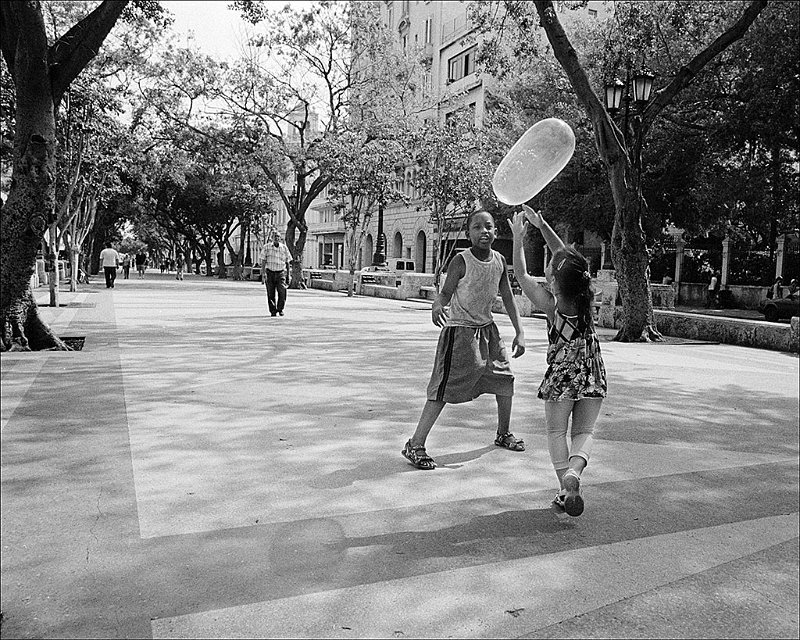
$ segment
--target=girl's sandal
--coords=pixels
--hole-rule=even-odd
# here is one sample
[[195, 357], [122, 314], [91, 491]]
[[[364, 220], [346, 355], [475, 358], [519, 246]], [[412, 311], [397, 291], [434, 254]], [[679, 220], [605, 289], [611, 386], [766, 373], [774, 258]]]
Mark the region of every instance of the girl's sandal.
[[412, 446], [410, 439], [405, 445], [401, 453], [412, 465], [419, 469], [426, 470], [433, 470], [436, 466], [435, 461], [428, 455], [424, 446]]
[[580, 476], [574, 470], [570, 469], [563, 475], [563, 485], [566, 492], [564, 503], [564, 507], [567, 514], [574, 517], [580, 516], [584, 510], [584, 502], [580, 488]]
[[552, 501], [553, 505], [563, 511], [565, 510], [565, 493], [560, 492], [555, 495]]
[[524, 451], [525, 449], [524, 441], [520, 439], [516, 439], [512, 432], [508, 432], [501, 434], [498, 431], [494, 444], [500, 447], [506, 448], [513, 451]]

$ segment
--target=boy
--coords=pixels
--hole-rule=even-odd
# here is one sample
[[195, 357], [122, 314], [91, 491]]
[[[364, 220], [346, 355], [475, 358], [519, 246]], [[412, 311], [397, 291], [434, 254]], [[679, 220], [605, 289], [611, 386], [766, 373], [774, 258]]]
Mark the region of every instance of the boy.
[[[436, 464], [424, 449], [427, 436], [446, 403], [465, 403], [484, 393], [493, 393], [496, 397], [498, 412], [498, 426], [495, 444], [514, 451], [524, 451], [524, 443], [509, 432], [514, 380], [503, 341], [492, 318], [491, 307], [499, 291], [516, 333], [512, 346], [512, 356], [516, 358], [525, 352], [524, 333], [507, 274], [507, 265], [502, 255], [490, 248], [497, 235], [494, 219], [488, 212], [482, 210], [471, 213], [466, 225], [472, 247], [454, 256], [449, 266], [445, 282], [432, 307], [432, 320], [435, 325], [443, 328], [439, 339], [433, 371], [428, 387], [427, 400], [415, 432], [401, 452], [413, 466], [425, 470], [435, 469]], [[444, 309], [451, 304], [449, 315]]]

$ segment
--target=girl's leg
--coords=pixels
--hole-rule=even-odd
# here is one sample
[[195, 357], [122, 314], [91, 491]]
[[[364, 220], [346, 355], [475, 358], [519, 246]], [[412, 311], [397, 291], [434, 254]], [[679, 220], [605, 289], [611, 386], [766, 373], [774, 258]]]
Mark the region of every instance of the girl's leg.
[[436, 420], [443, 409], [446, 403], [442, 401], [427, 400], [425, 404], [416, 429], [414, 434], [411, 438], [410, 441], [413, 446], [424, 446], [427, 437]]
[[563, 401], [545, 401], [545, 413], [547, 426], [548, 448], [553, 466], [559, 481], [560, 488], [563, 488], [563, 475], [569, 467], [569, 447], [567, 443], [567, 432], [569, 424], [569, 419], [573, 409], [574, 401], [567, 400]]
[[602, 406], [603, 398], [585, 398], [574, 403], [572, 414], [571, 443], [569, 462], [569, 468], [575, 470], [579, 476], [588, 463], [593, 441], [594, 426]]
[[602, 399], [596, 398], [577, 400], [573, 409], [571, 436], [572, 444], [569, 461], [569, 468], [562, 477], [562, 485], [565, 490], [564, 501], [564, 507], [567, 514], [574, 517], [582, 515], [584, 508], [584, 502], [581, 492], [581, 474], [588, 463], [591, 448], [594, 425], [602, 404]]

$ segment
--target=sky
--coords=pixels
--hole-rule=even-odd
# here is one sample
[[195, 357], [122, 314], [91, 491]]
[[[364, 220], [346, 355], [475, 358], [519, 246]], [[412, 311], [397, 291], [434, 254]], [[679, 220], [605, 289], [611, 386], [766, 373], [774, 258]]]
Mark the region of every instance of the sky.
[[[242, 44], [253, 27], [239, 17], [239, 12], [227, 8], [231, 0], [166, 0], [161, 2], [174, 16], [173, 30], [181, 39], [180, 45], [186, 45], [190, 32], [194, 32], [194, 43], [201, 51], [218, 59], [231, 60], [239, 57]], [[287, 4], [298, 10], [313, 3], [308, 0], [291, 0], [279, 2], [270, 2], [274, 9], [280, 9]]]
[[229, 0], [186, 0], [180, 1], [168, 0], [161, 3], [173, 14], [174, 20], [172, 29], [181, 40], [180, 44], [185, 46], [193, 31], [195, 44], [204, 52], [216, 58], [228, 60], [238, 57], [241, 42], [245, 39], [250, 24], [240, 18], [238, 12], [228, 9]]

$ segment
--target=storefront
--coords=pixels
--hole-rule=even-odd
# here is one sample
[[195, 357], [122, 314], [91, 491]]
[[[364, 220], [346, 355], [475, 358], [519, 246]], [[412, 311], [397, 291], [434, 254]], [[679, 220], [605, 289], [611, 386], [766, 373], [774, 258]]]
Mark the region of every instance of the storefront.
[[330, 234], [317, 235], [318, 247], [318, 268], [342, 269], [346, 267], [344, 253], [344, 233], [334, 233]]

